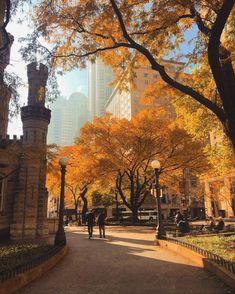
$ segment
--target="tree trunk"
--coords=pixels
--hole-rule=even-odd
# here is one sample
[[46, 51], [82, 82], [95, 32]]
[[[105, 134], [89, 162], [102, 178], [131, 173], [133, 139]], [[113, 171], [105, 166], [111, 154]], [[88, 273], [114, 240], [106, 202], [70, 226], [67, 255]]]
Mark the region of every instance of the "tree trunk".
[[132, 210], [132, 222], [133, 224], [137, 223], [139, 219], [138, 218], [138, 208], [137, 207], [133, 207]]
[[82, 215], [82, 224], [85, 224], [86, 222], [86, 214], [88, 210], [88, 204], [87, 200], [85, 196], [81, 196], [83, 202]]
[[77, 211], [78, 207], [78, 203], [76, 203], [75, 206], [75, 217], [76, 223], [78, 220], [78, 215]]

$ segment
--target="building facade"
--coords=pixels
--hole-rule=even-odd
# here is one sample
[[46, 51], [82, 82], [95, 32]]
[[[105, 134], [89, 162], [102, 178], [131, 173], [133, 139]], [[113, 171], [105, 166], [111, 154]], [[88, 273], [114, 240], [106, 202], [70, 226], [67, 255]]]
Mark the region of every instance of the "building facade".
[[104, 64], [98, 57], [94, 62], [88, 62], [88, 105], [90, 117], [90, 121], [94, 121], [93, 120], [95, 116], [103, 116], [105, 112], [105, 105], [107, 101], [113, 90], [113, 86], [110, 85], [114, 78], [114, 74], [113, 73], [112, 68]]
[[[121, 119], [125, 118], [130, 120], [133, 116], [142, 110], [147, 108], [151, 108], [155, 105], [163, 106], [168, 112], [172, 117], [175, 117], [175, 112], [169, 97], [163, 97], [159, 96], [154, 102], [145, 104], [141, 103], [141, 99], [146, 88], [151, 85], [155, 84], [160, 78], [159, 73], [153, 70], [147, 66], [143, 66], [134, 70], [135, 74], [134, 83], [127, 82], [125, 91], [121, 89], [122, 79], [125, 79], [125, 72], [122, 78], [116, 86], [107, 101], [105, 106], [106, 112], [110, 112], [116, 117]], [[183, 66], [182, 62], [165, 61], [164, 64], [167, 69], [167, 71], [172, 73], [176, 78], [179, 68]]]
[[212, 177], [203, 181], [205, 190], [205, 203], [206, 211], [208, 216], [213, 216], [217, 217], [219, 216], [226, 217], [230, 218], [235, 216], [235, 172], [234, 170], [229, 174], [225, 175]]
[[[208, 216], [213, 216], [217, 217], [219, 216], [231, 218], [231, 217], [235, 217], [235, 169], [231, 168], [229, 172], [226, 172], [224, 175], [220, 175], [208, 177], [202, 180], [202, 184], [204, 185], [205, 203], [206, 212]], [[210, 132], [209, 137], [209, 142], [211, 147], [214, 148], [218, 144], [223, 143], [224, 135], [219, 135], [215, 132]]]
[[68, 100], [63, 98], [64, 97], [59, 97], [51, 106], [52, 114], [51, 123], [49, 127], [48, 136], [48, 144], [56, 144], [60, 146], [66, 146], [73, 145], [75, 137], [79, 137], [80, 130], [84, 124], [88, 121], [89, 117], [88, 112], [88, 104], [87, 97], [81, 93], [75, 92], [70, 96]]

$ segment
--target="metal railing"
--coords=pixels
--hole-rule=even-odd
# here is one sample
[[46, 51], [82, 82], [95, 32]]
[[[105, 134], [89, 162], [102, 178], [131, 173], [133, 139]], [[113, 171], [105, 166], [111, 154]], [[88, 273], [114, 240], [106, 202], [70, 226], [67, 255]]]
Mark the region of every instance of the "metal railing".
[[12, 278], [19, 274], [27, 271], [39, 265], [48, 260], [61, 250], [64, 246], [65, 245], [57, 245], [59, 246], [55, 246], [49, 249], [41, 255], [38, 257], [14, 267], [14, 268], [9, 269], [1, 271], [0, 272], [0, 283], [2, 283], [7, 280]]
[[202, 225], [190, 225], [190, 231], [187, 233], [181, 233], [180, 229], [179, 229], [175, 224], [170, 227], [166, 225], [165, 228], [166, 232], [171, 236], [174, 237], [178, 237], [186, 235], [190, 235], [194, 236], [199, 235], [209, 235], [214, 234], [219, 235], [225, 235], [234, 234], [235, 232], [235, 226], [234, 224], [230, 225], [226, 225], [224, 229], [220, 231], [210, 231], [207, 227], [207, 226], [202, 227]]
[[176, 238], [170, 237], [166, 237], [166, 240], [180, 245], [190, 249], [202, 255], [208, 259], [209, 260], [214, 262], [219, 265], [223, 267], [227, 270], [234, 274], [235, 274], [235, 262], [228, 261], [217, 255], [211, 252], [196, 246], [192, 244], [186, 242], [182, 240], [180, 240]]

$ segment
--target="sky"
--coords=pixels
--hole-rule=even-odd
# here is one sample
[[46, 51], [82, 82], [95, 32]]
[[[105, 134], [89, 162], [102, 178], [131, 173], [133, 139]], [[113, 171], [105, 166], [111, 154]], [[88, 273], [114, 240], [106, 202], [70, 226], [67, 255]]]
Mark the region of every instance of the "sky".
[[[20, 54], [18, 51], [20, 47], [20, 42], [19, 44], [18, 39], [25, 36], [29, 31], [29, 28], [26, 24], [27, 20], [26, 18], [24, 24], [20, 24], [13, 22], [9, 23], [6, 30], [14, 36], [14, 42], [11, 49], [11, 54], [10, 63], [7, 68], [7, 71], [15, 72], [20, 76], [23, 81], [25, 85], [19, 89], [20, 99], [20, 105], [22, 106], [27, 103], [28, 88], [27, 81], [27, 64], [23, 62]], [[61, 95], [68, 99], [71, 94], [78, 91], [86, 95], [87, 97], [88, 93], [87, 70], [85, 69], [82, 70], [76, 69], [62, 76], [58, 75], [58, 82], [59, 88]], [[17, 117], [13, 117], [10, 121], [8, 127], [8, 133], [10, 136], [15, 135], [20, 136], [22, 133], [22, 125], [21, 120], [19, 114]]]

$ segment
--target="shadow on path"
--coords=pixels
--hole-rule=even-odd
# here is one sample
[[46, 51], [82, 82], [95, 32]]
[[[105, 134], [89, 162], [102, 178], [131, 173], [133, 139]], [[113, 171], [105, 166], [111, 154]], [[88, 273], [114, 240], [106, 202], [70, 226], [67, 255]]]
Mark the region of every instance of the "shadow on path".
[[212, 275], [197, 267], [185, 264], [185, 260], [181, 257], [161, 248], [153, 246], [153, 242], [147, 239], [154, 237], [154, 234], [146, 237], [144, 233], [138, 235], [137, 233], [133, 234], [127, 230], [123, 232], [113, 230], [108, 232], [107, 239], [100, 239], [96, 237], [92, 240], [87, 239], [87, 234], [73, 228], [67, 235], [68, 243], [70, 250], [69, 255], [64, 258], [61, 263], [41, 278], [29, 285], [18, 293], [19, 294], [99, 294], [166, 294], [225, 294], [232, 293], [226, 286]]

